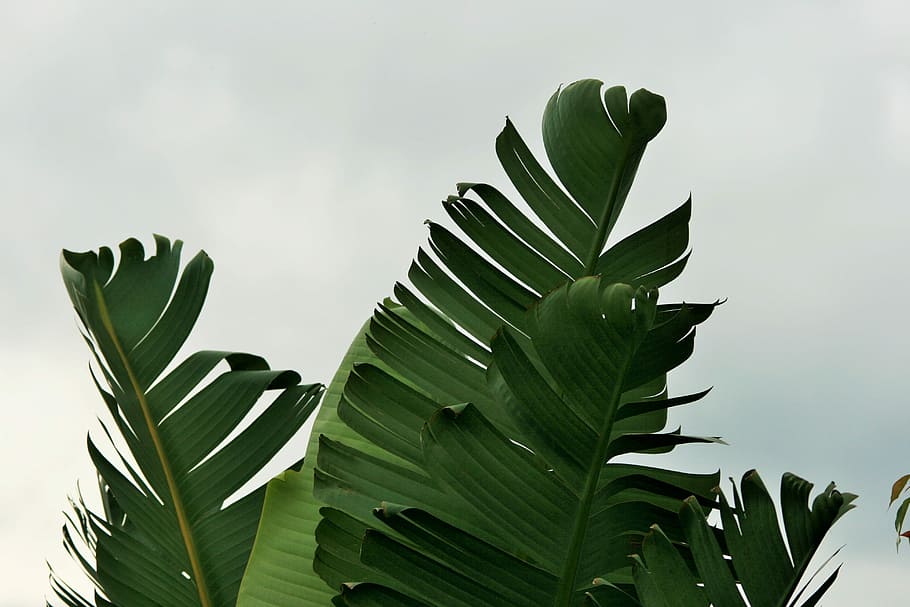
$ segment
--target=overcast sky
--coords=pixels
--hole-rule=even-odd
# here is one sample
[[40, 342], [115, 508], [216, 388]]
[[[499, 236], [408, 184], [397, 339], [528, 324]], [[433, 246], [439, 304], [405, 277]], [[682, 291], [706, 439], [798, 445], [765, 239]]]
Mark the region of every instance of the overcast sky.
[[[84, 439], [103, 409], [87, 371], [88, 356], [57, 271], [60, 248], [87, 250], [156, 232], [185, 240], [189, 255], [203, 247], [216, 261], [212, 287], [191, 347], [252, 351], [313, 381], [326, 381], [374, 303], [391, 292], [425, 237], [424, 218], [444, 219], [439, 203], [459, 181], [485, 181], [509, 189], [492, 147], [507, 113], [538, 152], [541, 109], [557, 85], [588, 76], [665, 95], [670, 121], [647, 151], [618, 230], [627, 234], [693, 196], [692, 260], [664, 299], [729, 300], [700, 332], [694, 358], [670, 379], [674, 393], [715, 385], [708, 399], [673, 416], [689, 433], [722, 435], [731, 445], [685, 447], [664, 464], [738, 477], [753, 466], [773, 488], [784, 470], [860, 493], [859, 507], [834, 528], [825, 552], [843, 545], [844, 570], [826, 605], [904, 605], [910, 549], [896, 556], [887, 501], [891, 480], [910, 469], [906, 391], [908, 330], [899, 302], [908, 300], [910, 133], [910, 10], [905, 2], [658, 3], [562, 2], [558, 10], [529, 8], [528, 3], [343, 2], [195, 3], [30, 2], [0, 4], [0, 261], [6, 287], [0, 291], [0, 402], [3, 408], [0, 498], [0, 607], [37, 605], [48, 592], [45, 561], [72, 572], [59, 542], [63, 509], [79, 478], [88, 493], [95, 488]], [[302, 436], [282, 463], [302, 455]]]

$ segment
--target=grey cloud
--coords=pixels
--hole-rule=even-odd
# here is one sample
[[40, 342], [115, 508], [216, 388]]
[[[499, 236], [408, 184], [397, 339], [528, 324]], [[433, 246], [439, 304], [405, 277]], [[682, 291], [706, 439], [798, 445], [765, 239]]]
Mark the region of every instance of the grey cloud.
[[33, 2], [4, 7], [0, 20], [0, 167], [0, 257], [8, 286], [0, 297], [4, 412], [13, 425], [0, 451], [7, 480], [2, 519], [29, 533], [15, 535], [0, 565], [9, 577], [0, 606], [32, 603], [46, 592], [44, 558], [64, 569], [66, 558], [59, 546], [60, 512], [80, 476], [88, 494], [92, 479], [82, 441], [100, 407], [85, 370], [88, 362], [55, 270], [59, 248], [87, 249], [158, 231], [209, 251], [216, 261], [215, 282], [192, 346], [237, 348], [262, 353], [276, 366], [299, 368], [311, 380], [326, 380], [375, 301], [388, 294], [425, 237], [422, 219], [444, 217], [439, 204], [457, 181], [481, 180], [508, 187], [493, 153], [493, 140], [508, 113], [539, 155], [539, 112], [558, 83], [589, 76], [659, 92], [668, 98], [670, 123], [649, 149], [619, 229], [629, 233], [694, 194], [693, 255], [687, 275], [665, 297], [729, 301], [699, 333], [696, 357], [672, 378], [674, 390], [718, 386], [706, 402], [673, 418], [691, 432], [725, 435], [731, 447], [680, 450], [678, 465], [735, 474], [755, 465], [770, 485], [784, 468], [861, 493], [860, 509], [847, 516], [829, 547], [845, 544], [845, 568], [830, 601], [848, 606], [866, 588], [881, 584], [875, 605], [898, 605], [889, 513], [883, 511], [890, 480], [907, 470], [904, 346], [907, 336], [899, 306], [907, 297], [906, 176], [910, 154], [908, 9], [900, 2], [764, 4], [744, 8], [725, 3], [622, 6], [598, 2], [565, 2], [558, 11], [514, 3], [464, 3], [439, 8], [425, 3], [270, 3], [266, 10], [239, 3], [56, 4]]

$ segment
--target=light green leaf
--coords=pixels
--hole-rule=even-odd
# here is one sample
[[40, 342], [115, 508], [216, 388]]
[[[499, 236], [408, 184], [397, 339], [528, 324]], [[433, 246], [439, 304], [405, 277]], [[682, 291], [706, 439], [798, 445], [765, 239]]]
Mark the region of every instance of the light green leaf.
[[[316, 527], [320, 520], [319, 504], [313, 497], [313, 472], [315, 468], [318, 441], [311, 439], [300, 471], [287, 471], [272, 480], [267, 487], [263, 509], [252, 555], [243, 579], [238, 598], [238, 605], [286, 605], [290, 602], [302, 606], [327, 606], [337, 592], [325, 584], [312, 569], [316, 545]], [[351, 443], [370, 451], [371, 445], [346, 426], [338, 417], [337, 408], [343, 386], [356, 361], [371, 357], [365, 343], [365, 327], [354, 340], [326, 392], [314, 424], [312, 436], [344, 436]]]

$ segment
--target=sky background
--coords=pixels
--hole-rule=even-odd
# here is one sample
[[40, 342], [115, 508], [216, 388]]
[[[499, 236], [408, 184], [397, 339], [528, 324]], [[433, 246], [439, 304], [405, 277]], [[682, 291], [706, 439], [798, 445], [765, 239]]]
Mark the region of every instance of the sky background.
[[[204, 247], [217, 266], [207, 303], [188, 348], [233, 349], [263, 354], [275, 368], [296, 368], [309, 381], [326, 381], [375, 302], [389, 294], [426, 238], [424, 218], [447, 221], [439, 203], [459, 181], [486, 181], [511, 192], [492, 146], [507, 114], [542, 159], [539, 124], [545, 102], [558, 85], [588, 76], [665, 95], [669, 122], [648, 149], [615, 236], [627, 235], [693, 196], [692, 255], [686, 274], [663, 293], [663, 300], [729, 300], [700, 331], [695, 356], [670, 378], [673, 393], [716, 386], [701, 404], [675, 412], [670, 422], [693, 434], [722, 435], [731, 446], [684, 446], [663, 464], [737, 477], [754, 466], [774, 489], [785, 470], [860, 494], [859, 507], [836, 525], [823, 549], [826, 555], [842, 545], [844, 568], [825, 605], [905, 605], [910, 549], [895, 555], [888, 499], [890, 483], [910, 468], [906, 387], [909, 336], [900, 302], [908, 300], [910, 128], [910, 6], [903, 2], [562, 2], [558, 10], [522, 3], [348, 2], [188, 3], [43, 2], [0, 3], [0, 261], [5, 287], [0, 294], [0, 402], [4, 418], [0, 446], [0, 607], [36, 605], [48, 595], [46, 560], [78, 581], [61, 546], [62, 513], [80, 478], [87, 494], [95, 490], [84, 438], [104, 408], [88, 376], [88, 357], [58, 273], [59, 249], [87, 250], [157, 233], [185, 240], [188, 256]], [[274, 466], [275, 471], [299, 458], [306, 442], [301, 435]]]

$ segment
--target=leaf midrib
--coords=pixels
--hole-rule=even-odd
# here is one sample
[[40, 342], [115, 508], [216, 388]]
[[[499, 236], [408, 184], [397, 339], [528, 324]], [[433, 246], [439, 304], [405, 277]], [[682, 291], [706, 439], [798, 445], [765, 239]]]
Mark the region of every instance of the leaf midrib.
[[145, 394], [141, 388], [132, 367], [115, 330], [106, 304], [102, 288], [97, 279], [93, 281], [101, 321], [113, 344], [130, 381], [132, 389], [137, 399], [165, 477], [173, 504], [179, 528], [190, 563], [198, 596], [202, 607], [212, 607], [213, 603], [204, 576], [198, 552], [180, 492], [177, 486], [170, 462], [165, 452], [157, 427], [152, 417]]
[[581, 551], [587, 531], [591, 508], [609, 444], [617, 408], [622, 395], [622, 380], [634, 355], [634, 349], [626, 359], [617, 376], [617, 380], [608, 402], [608, 411], [601, 432], [595, 453], [591, 461], [586, 477], [585, 485], [581, 498], [581, 503], [576, 513], [575, 525], [569, 547], [565, 566], [561, 575], [555, 603], [556, 607], [569, 607], [573, 597]]
[[614, 207], [623, 175], [625, 172], [628, 161], [630, 146], [626, 144], [621, 155], [621, 159], [611, 181], [610, 188], [607, 199], [597, 225], [597, 230], [584, 267], [584, 276], [592, 275], [605, 245], [608, 234], [608, 223]]
[[[596, 450], [587, 474], [581, 502], [577, 514], [565, 565], [555, 601], [556, 606], [569, 606], [573, 595], [582, 546], [586, 535], [591, 506], [609, 444], [616, 411], [622, 392], [621, 381], [617, 381], [610, 396], [608, 411]], [[591, 275], [604, 246], [607, 236], [609, 218], [615, 204], [620, 185], [628, 160], [629, 145], [625, 145], [624, 153], [611, 182], [607, 200], [597, 226], [597, 230], [588, 257], [585, 261], [584, 275]], [[632, 357], [631, 353], [616, 377], [623, 377]]]

